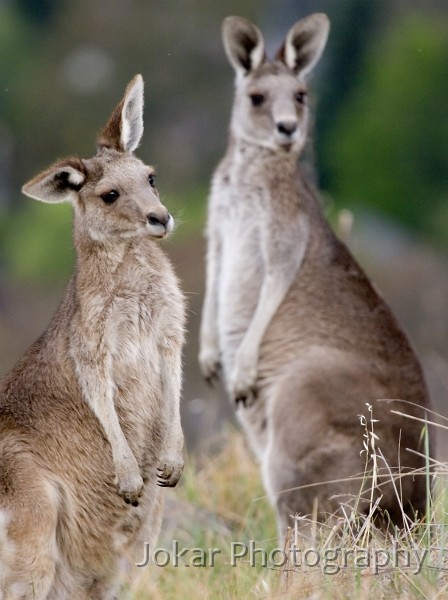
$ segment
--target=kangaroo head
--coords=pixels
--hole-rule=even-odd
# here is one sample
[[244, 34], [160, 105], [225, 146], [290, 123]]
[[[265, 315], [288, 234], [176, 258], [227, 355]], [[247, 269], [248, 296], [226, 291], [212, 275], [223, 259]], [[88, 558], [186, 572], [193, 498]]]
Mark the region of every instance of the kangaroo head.
[[275, 150], [279, 148], [298, 151], [303, 147], [307, 136], [308, 116], [306, 76], [310, 73], [319, 60], [325, 47], [329, 31], [329, 21], [325, 14], [313, 14], [297, 22], [289, 31], [275, 61], [267, 61], [265, 53], [263, 36], [256, 26], [242, 17], [227, 17], [223, 23], [223, 41], [227, 56], [236, 73], [236, 90], [231, 125], [232, 134], [239, 139]]
[[121, 101], [114, 110], [97, 143], [97, 154], [89, 159], [70, 157], [59, 161], [24, 185], [22, 191], [28, 196], [47, 203], [72, 202], [74, 209], [75, 227], [94, 241], [113, 241], [147, 235], [157, 238], [164, 238], [173, 229], [173, 219], [161, 202], [154, 184], [154, 170], [135, 157], [133, 153], [139, 143], [143, 133], [143, 78], [138, 74], [129, 84]]

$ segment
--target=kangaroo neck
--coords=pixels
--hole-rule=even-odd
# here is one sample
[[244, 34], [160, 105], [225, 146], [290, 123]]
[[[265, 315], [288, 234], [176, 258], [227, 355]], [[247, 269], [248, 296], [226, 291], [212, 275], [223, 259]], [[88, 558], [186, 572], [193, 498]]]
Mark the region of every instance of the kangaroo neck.
[[251, 173], [258, 170], [265, 173], [267, 168], [280, 172], [285, 176], [293, 176], [297, 173], [298, 165], [299, 151], [280, 147], [276, 148], [269, 147], [231, 135], [228, 146], [227, 157], [234, 166], [239, 167], [244, 170], [250, 168]]
[[81, 289], [94, 288], [105, 293], [111, 292], [115, 287], [120, 270], [132, 252], [134, 242], [130, 240], [99, 241], [93, 240], [83, 231], [77, 230], [75, 225], [74, 237], [76, 252], [76, 275], [77, 287]]

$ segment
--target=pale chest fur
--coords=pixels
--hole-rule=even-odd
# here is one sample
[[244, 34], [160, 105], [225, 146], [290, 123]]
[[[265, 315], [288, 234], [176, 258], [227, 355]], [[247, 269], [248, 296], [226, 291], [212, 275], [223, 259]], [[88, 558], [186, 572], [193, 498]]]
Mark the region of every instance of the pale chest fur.
[[246, 330], [255, 309], [264, 274], [264, 265], [262, 251], [264, 234], [259, 217], [261, 211], [266, 211], [266, 195], [261, 187], [254, 187], [249, 173], [237, 163], [230, 166], [225, 165], [217, 170], [212, 184], [211, 201], [213, 235], [219, 238], [221, 246], [218, 288], [218, 329], [221, 347], [231, 351], [238, 346]]
[[98, 351], [105, 354], [109, 363], [110, 379], [108, 383], [113, 389], [115, 407], [125, 421], [122, 425], [143, 436], [143, 431], [152, 425], [165, 411], [167, 403], [164, 393], [162, 374], [162, 364], [168, 353], [180, 354], [183, 342], [184, 308], [183, 299], [170, 263], [162, 253], [157, 257], [157, 267], [142, 253], [136, 252], [128, 258], [124, 269], [117, 269], [113, 276], [113, 283], [104, 290], [100, 286], [85, 299], [81, 313], [75, 316], [74, 324], [82, 320], [85, 326], [77, 329], [85, 331], [86, 343], [98, 343]]
[[[218, 336], [225, 369], [232, 371], [234, 356], [250, 326], [260, 299], [262, 287], [266, 285], [268, 274], [274, 273], [280, 285], [287, 281], [285, 295], [295, 280], [303, 261], [308, 241], [308, 223], [296, 185], [296, 167], [293, 157], [286, 158], [266, 150], [246, 147], [244, 155], [238, 148], [228, 155], [218, 168], [213, 181], [211, 203], [211, 236], [220, 240], [219, 276], [217, 280], [218, 316]], [[272, 319], [277, 320], [278, 312]]]

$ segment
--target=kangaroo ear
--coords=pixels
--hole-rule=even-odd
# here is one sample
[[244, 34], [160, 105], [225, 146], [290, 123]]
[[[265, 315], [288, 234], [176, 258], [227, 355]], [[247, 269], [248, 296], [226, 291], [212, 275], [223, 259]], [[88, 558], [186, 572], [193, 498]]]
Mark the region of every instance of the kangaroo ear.
[[48, 169], [41, 173], [25, 184], [22, 188], [23, 193], [37, 200], [49, 203], [59, 203], [71, 200], [74, 193], [78, 192], [82, 187], [87, 177], [87, 171], [83, 162], [78, 157], [71, 157], [57, 162]]
[[99, 147], [113, 148], [122, 152], [133, 152], [138, 146], [143, 134], [143, 106], [144, 102], [143, 79], [141, 75], [136, 75], [127, 87], [124, 96], [113, 112], [106, 126], [100, 135], [97, 143]]
[[223, 42], [226, 54], [231, 64], [237, 73], [245, 75], [252, 71], [256, 70], [265, 60], [265, 52], [263, 36], [258, 28], [249, 21], [244, 18], [235, 16], [230, 16], [223, 20], [222, 32]]
[[277, 54], [277, 58], [282, 61], [299, 77], [305, 77], [315, 66], [319, 60], [322, 54], [326, 44], [330, 27], [330, 23], [328, 18], [325, 14], [317, 13], [309, 16], [299, 21], [289, 30], [284, 43]]

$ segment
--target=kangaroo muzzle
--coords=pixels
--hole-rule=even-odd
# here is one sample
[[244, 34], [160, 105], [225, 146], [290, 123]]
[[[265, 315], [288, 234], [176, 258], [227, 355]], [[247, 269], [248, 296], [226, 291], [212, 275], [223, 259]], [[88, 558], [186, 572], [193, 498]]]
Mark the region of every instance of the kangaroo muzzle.
[[150, 235], [157, 237], [164, 237], [172, 231], [174, 224], [173, 218], [168, 211], [152, 212], [148, 213], [147, 217], [147, 221]]

